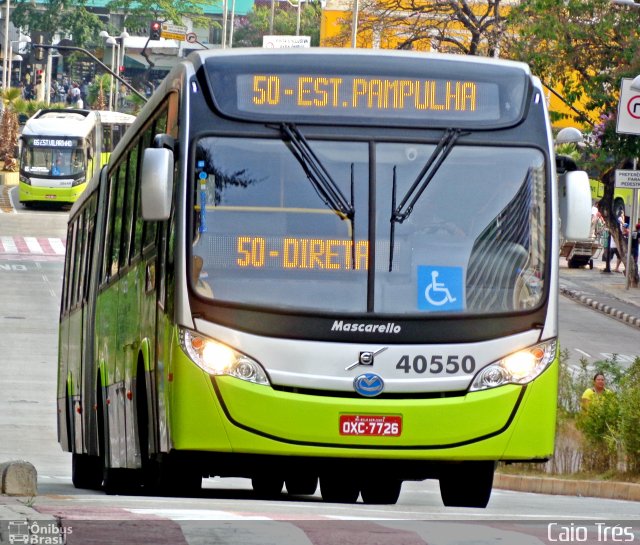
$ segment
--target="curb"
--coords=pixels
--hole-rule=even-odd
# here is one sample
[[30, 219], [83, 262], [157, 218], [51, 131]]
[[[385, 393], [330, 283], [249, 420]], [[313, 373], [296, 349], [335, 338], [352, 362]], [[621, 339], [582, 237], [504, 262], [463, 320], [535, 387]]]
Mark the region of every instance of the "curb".
[[640, 328], [640, 317], [635, 316], [625, 312], [616, 309], [609, 305], [600, 303], [590, 296], [584, 294], [584, 293], [561, 286], [559, 289], [561, 294], [585, 305], [607, 314], [631, 326]]
[[554, 478], [515, 475], [496, 473], [494, 479], [494, 488], [523, 492], [559, 495], [594, 497], [632, 501], [640, 501], [640, 484], [632, 483], [601, 481], [570, 480]]
[[0, 464], [0, 493], [10, 496], [37, 496], [37, 472], [34, 466], [30, 462], [17, 460], [3, 463]]
[[12, 207], [9, 195], [9, 191], [12, 187], [5, 185], [0, 185], [0, 213], [9, 213], [13, 212], [13, 207]]

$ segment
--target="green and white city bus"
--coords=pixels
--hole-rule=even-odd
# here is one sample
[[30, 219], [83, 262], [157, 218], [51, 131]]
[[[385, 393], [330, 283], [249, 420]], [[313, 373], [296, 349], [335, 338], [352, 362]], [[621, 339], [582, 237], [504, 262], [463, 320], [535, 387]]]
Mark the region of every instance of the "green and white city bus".
[[438, 479], [444, 505], [484, 507], [489, 501], [496, 462], [543, 461], [553, 454], [558, 380], [558, 265], [560, 220], [568, 238], [588, 238], [591, 206], [586, 172], [556, 173], [552, 138], [542, 86], [524, 64], [484, 58], [382, 51], [312, 49], [303, 51], [230, 50], [193, 53], [170, 73], [120, 141], [109, 162], [70, 211], [60, 325], [58, 403], [60, 444], [73, 454], [73, 482], [77, 487], [191, 493], [200, 487], [203, 476], [249, 477], [258, 496], [313, 494], [318, 486], [325, 502], [395, 503], [405, 480]]
[[70, 109], [44, 109], [39, 111], [25, 123], [20, 138], [21, 148], [19, 174], [19, 201], [26, 205], [39, 201], [62, 203], [73, 203], [84, 190], [93, 174], [99, 168], [97, 162], [101, 136], [100, 121], [95, 111]]

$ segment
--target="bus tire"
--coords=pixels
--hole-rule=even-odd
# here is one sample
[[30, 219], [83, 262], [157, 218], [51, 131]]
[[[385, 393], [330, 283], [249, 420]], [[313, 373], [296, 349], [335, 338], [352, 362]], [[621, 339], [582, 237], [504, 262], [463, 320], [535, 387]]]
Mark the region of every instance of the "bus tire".
[[278, 498], [281, 494], [284, 483], [284, 479], [276, 476], [264, 475], [252, 477], [251, 481], [254, 492], [259, 498], [266, 499], [271, 499]]
[[460, 507], [483, 508], [487, 506], [491, 495], [495, 465], [494, 461], [478, 461], [476, 462], [463, 462], [445, 467], [439, 477], [441, 497], [444, 505], [448, 507]]
[[363, 484], [361, 488], [361, 494], [363, 503], [367, 504], [388, 505], [392, 505], [397, 503], [401, 491], [402, 481], [395, 479], [381, 479], [374, 482]]
[[180, 462], [175, 455], [162, 453], [154, 460], [155, 469], [152, 474], [154, 479], [149, 488], [160, 495], [178, 497], [192, 497], [200, 494], [202, 485], [202, 475], [199, 471], [197, 466], [190, 465], [188, 462]]
[[72, 455], [72, 482], [75, 488], [95, 490], [100, 490], [102, 483], [102, 464], [99, 456], [93, 456], [86, 454], [79, 454], [74, 452]]
[[295, 474], [285, 478], [287, 493], [291, 495], [312, 495], [316, 493], [318, 482], [318, 475], [300, 474]]
[[338, 475], [329, 474], [320, 476], [320, 488], [322, 497], [324, 502], [335, 503], [356, 503], [360, 492], [358, 483], [344, 475]]

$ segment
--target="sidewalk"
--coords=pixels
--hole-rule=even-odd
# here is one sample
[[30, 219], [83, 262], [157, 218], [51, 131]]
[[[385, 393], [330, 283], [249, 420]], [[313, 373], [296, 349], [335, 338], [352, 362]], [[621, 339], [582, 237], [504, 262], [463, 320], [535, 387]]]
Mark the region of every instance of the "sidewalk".
[[[612, 273], [604, 273], [605, 263], [599, 258], [594, 260], [594, 267], [592, 271], [587, 267], [575, 269], [568, 269], [565, 258], [560, 258], [560, 278], [559, 285], [561, 294], [596, 310], [607, 314], [631, 326], [640, 328], [640, 288], [632, 288], [626, 289], [626, 276], [620, 272], [614, 272], [615, 265], [611, 264]], [[625, 265], [621, 264], [620, 271], [624, 270]]]

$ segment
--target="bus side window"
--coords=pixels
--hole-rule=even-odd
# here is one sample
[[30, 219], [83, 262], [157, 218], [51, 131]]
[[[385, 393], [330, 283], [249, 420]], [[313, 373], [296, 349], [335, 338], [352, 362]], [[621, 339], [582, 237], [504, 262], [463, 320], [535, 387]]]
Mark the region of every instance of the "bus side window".
[[113, 204], [113, 211], [111, 228], [112, 230], [112, 235], [109, 253], [109, 262], [108, 269], [109, 277], [112, 278], [118, 274], [119, 270], [119, 262], [123, 215], [122, 214], [124, 194], [124, 184], [119, 175], [120, 168], [113, 172], [110, 182], [113, 186], [113, 193], [114, 197]]
[[135, 196], [133, 192], [135, 180], [130, 178], [128, 166], [128, 157], [119, 165], [119, 182], [123, 187], [124, 198], [123, 202], [121, 243], [120, 264], [120, 268], [127, 266], [129, 261], [129, 255], [132, 244], [132, 234], [133, 208], [135, 205]]
[[140, 149], [140, 144], [129, 151], [128, 168], [130, 182], [133, 186], [135, 200], [133, 233], [132, 248], [132, 259], [136, 258], [141, 255], [142, 249], [142, 244], [144, 228], [144, 222], [141, 215], [140, 194], [140, 185], [138, 173], [140, 168], [139, 161], [141, 156]]
[[64, 277], [64, 281], [62, 294], [63, 294], [61, 303], [62, 309], [62, 314], [66, 314], [69, 309], [68, 295], [71, 289], [70, 286], [70, 276], [71, 264], [73, 260], [73, 233], [74, 223], [69, 223], [67, 230], [67, 249], [65, 254]]

